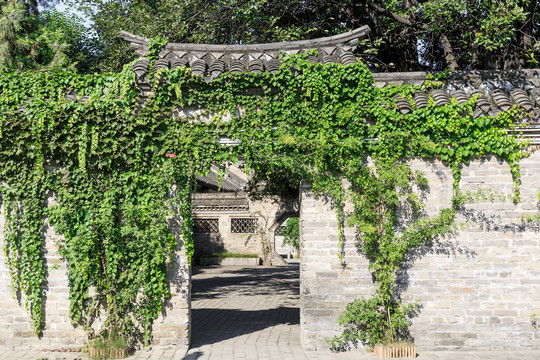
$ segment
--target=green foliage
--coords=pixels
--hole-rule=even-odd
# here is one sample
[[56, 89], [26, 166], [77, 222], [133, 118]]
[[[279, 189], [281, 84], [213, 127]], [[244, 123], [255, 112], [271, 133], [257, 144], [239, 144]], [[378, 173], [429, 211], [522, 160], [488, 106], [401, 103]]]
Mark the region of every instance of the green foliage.
[[[187, 169], [187, 159], [179, 150], [173, 159], [167, 152], [174, 150], [161, 111], [142, 110], [138, 116], [133, 111], [138, 91], [133, 85], [132, 69], [126, 68], [125, 72], [117, 75], [81, 76], [61, 72], [14, 74], [2, 76], [0, 83], [0, 111], [2, 115], [0, 155], [3, 200], [9, 215], [5, 248], [15, 290], [21, 292], [33, 318], [36, 332], [41, 330], [42, 286], [45, 274], [41, 251], [43, 239], [43, 219], [46, 213], [50, 221], [66, 240], [59, 242], [60, 252], [67, 262], [70, 291], [70, 315], [74, 324], [81, 323], [89, 330], [101, 308], [105, 309], [107, 327], [118, 329], [124, 336], [142, 335], [149, 340], [152, 322], [161, 312], [163, 301], [170, 295], [165, 272], [174, 260], [177, 244], [169, 229], [168, 219], [176, 214], [186, 219], [179, 225], [185, 233], [186, 252], [192, 255], [190, 190], [192, 175]], [[67, 101], [64, 95], [73, 91], [89, 97], [85, 103]], [[44, 207], [46, 189], [55, 192], [57, 205], [48, 208]], [[89, 295], [92, 288], [97, 295]]]
[[[123, 334], [130, 334], [136, 326], [148, 339], [151, 322], [160, 314], [163, 299], [170, 296], [165, 275], [166, 266], [173, 261], [176, 243], [167, 226], [166, 218], [171, 213], [162, 205], [168, 202], [170, 184], [175, 180], [170, 164], [163, 164], [163, 168], [146, 169], [144, 174], [138, 171], [112, 171], [105, 176], [94, 176], [83, 173], [58, 171], [52, 189], [56, 192], [59, 205], [49, 208], [49, 218], [58, 232], [64, 234], [65, 242], [61, 243], [61, 254], [66, 260], [69, 266], [68, 278], [70, 287], [76, 291], [70, 291], [70, 317], [74, 323], [90, 323], [98, 314], [99, 304], [103, 302], [107, 317], [106, 326], [117, 329]], [[92, 286], [98, 295], [90, 298], [89, 291]]]
[[97, 40], [90, 34], [90, 30], [85, 27], [83, 19], [76, 15], [65, 12], [60, 12], [53, 8], [41, 12], [38, 17], [39, 31], [39, 39], [44, 42], [43, 48], [48, 57], [43, 56], [41, 62], [48, 68], [55, 67], [72, 68], [82, 73], [94, 71], [97, 61]]
[[283, 245], [289, 245], [298, 251], [299, 249], [299, 243], [300, 239], [299, 232], [299, 217], [292, 217], [287, 220], [287, 222], [282, 232], [283, 237], [284, 236]]
[[[23, 165], [18, 169], [19, 173], [15, 177], [22, 181], [18, 184], [13, 184], [8, 188], [4, 187], [0, 189], [5, 206], [6, 222], [4, 230], [4, 254], [8, 260], [7, 265], [12, 275], [12, 289], [17, 298], [24, 297], [25, 309], [31, 314], [34, 324], [35, 334], [39, 334], [42, 324], [42, 285], [45, 275], [45, 269], [41, 253], [43, 239], [42, 234], [44, 209], [43, 204], [45, 190], [43, 184], [45, 180], [43, 172], [36, 168], [28, 167]], [[17, 203], [18, 195], [23, 193], [27, 195]]]
[[407, 1], [380, 0], [364, 2], [373, 14], [365, 23], [374, 29], [374, 35], [393, 45], [379, 47], [380, 68], [391, 62], [397, 62], [395, 68], [399, 70], [408, 70], [421, 69], [423, 65], [433, 69], [489, 69], [496, 68], [503, 69], [527, 67], [527, 57], [537, 52], [536, 44], [538, 40], [536, 29], [539, 19], [536, 13], [537, 1], [508, 1], [430, 0], [421, 2]]
[[369, 344], [372, 346], [376, 344], [391, 344], [395, 343], [397, 338], [404, 339], [408, 337], [408, 328], [409, 324], [408, 319], [416, 314], [419, 310], [419, 303], [413, 303], [404, 306], [397, 301], [383, 302], [380, 297], [375, 296], [368, 299], [363, 298], [355, 300], [347, 305], [343, 315], [339, 318], [339, 323], [345, 327], [341, 336], [334, 337], [330, 342], [332, 349], [346, 349], [350, 346], [349, 342], [361, 342]]
[[535, 66], [539, 53], [537, 28], [540, 20], [536, 1], [510, 0], [495, 1], [483, 0], [428, 0], [420, 2], [408, 0], [403, 1], [387, 0], [361, 1], [339, 0], [330, 2], [317, 0], [239, 0], [217, 1], [169, 0], [144, 1], [68, 0], [84, 12], [93, 21], [100, 45], [99, 69], [120, 70], [122, 65], [134, 59], [134, 55], [127, 44], [118, 38], [119, 31], [124, 30], [149, 38], [161, 36], [173, 42], [219, 44], [249, 44], [310, 39], [336, 34], [366, 25], [372, 29], [371, 36], [358, 42], [359, 53], [370, 68], [379, 71], [401, 71], [459, 69], [463, 70], [500, 68], [511, 69]]
[[90, 348], [104, 350], [106, 351], [97, 351], [97, 354], [92, 355], [92, 359], [98, 360], [105, 359], [114, 358], [118, 358], [118, 356], [110, 356], [112, 351], [123, 349], [130, 347], [124, 336], [123, 337], [117, 329], [113, 328], [111, 329], [106, 329], [101, 333], [90, 341]]
[[47, 5], [48, 1], [33, 1], [29, 2], [13, 0], [0, 1], [0, 71], [4, 72], [37, 69], [64, 68], [77, 68], [81, 70], [88, 70], [90, 63], [95, 62], [91, 47], [92, 42], [87, 35], [87, 31], [79, 17], [58, 11], [53, 8], [38, 12], [37, 5]]
[[[413, 186], [420, 187], [427, 185], [422, 173], [413, 173], [406, 163], [398, 158], [386, 155], [375, 158], [373, 167], [365, 166], [359, 171], [353, 167], [347, 177], [351, 184], [350, 189], [354, 210], [349, 220], [349, 225], [356, 225], [361, 235], [361, 249], [370, 262], [369, 267], [373, 276], [376, 289], [374, 295], [369, 299], [359, 299], [349, 305], [339, 322], [347, 328], [342, 334], [333, 338], [330, 342], [335, 350], [347, 348], [349, 343], [362, 342], [369, 345], [394, 343], [407, 339], [408, 318], [414, 314], [417, 308], [416, 304], [405, 305], [400, 301], [396, 273], [410, 252], [418, 247], [429, 245], [435, 238], [458, 229], [454, 221], [456, 208], [443, 209], [431, 218], [421, 214], [423, 203], [413, 190]], [[397, 213], [401, 213], [401, 218], [408, 217], [408, 223], [404, 223]]]
[[[183, 246], [189, 260], [193, 254], [191, 194], [197, 174], [204, 174], [212, 164], [223, 165], [243, 159], [250, 175], [252, 191], [287, 194], [303, 180], [311, 181], [315, 193], [329, 196], [339, 218], [339, 257], [345, 262], [342, 245], [345, 220], [344, 203], [351, 200], [355, 207], [348, 221], [361, 231], [362, 252], [369, 258], [377, 290], [372, 299], [360, 301], [350, 308], [351, 317], [360, 317], [351, 327], [380, 323], [366, 338], [355, 330], [341, 340], [393, 341], [403, 336], [413, 307], [402, 304], [395, 292], [395, 273], [409, 252], [454, 229], [454, 216], [463, 199], [457, 195], [453, 206], [429, 218], [422, 216], [422, 201], [415, 191], [428, 185], [423, 175], [408, 168], [406, 160], [417, 156], [442, 159], [453, 167], [457, 191], [461, 164], [475, 157], [494, 153], [510, 162], [515, 179], [519, 176], [520, 141], [505, 135], [517, 110], [491, 118], [473, 118], [474, 99], [460, 106], [456, 103], [438, 108], [432, 100], [426, 107], [403, 116], [395, 107], [395, 94], [410, 99], [416, 88], [407, 86], [377, 89], [364, 63], [350, 65], [309, 63], [306, 54], [282, 57], [283, 65], [276, 74], [224, 74], [209, 83], [186, 68], [161, 69], [152, 81], [154, 92], [142, 107], [129, 65], [119, 74], [77, 75], [67, 72], [34, 72], [0, 75], [0, 182], [6, 212], [5, 249], [15, 291], [21, 294], [34, 321], [36, 333], [41, 330], [42, 286], [45, 274], [41, 252], [45, 216], [65, 238], [58, 244], [69, 269], [71, 319], [91, 332], [91, 325], [101, 310], [106, 316], [106, 326], [132, 342], [140, 333], [147, 342], [151, 327], [169, 294], [165, 270], [175, 261], [177, 248]], [[196, 116], [174, 117], [174, 109], [187, 107], [205, 109], [211, 121], [200, 121]], [[400, 225], [398, 211], [401, 207], [410, 210], [411, 222]], [[217, 140], [223, 136], [239, 140], [238, 146], [220, 146]], [[46, 194], [55, 194], [55, 206], [45, 207]], [[158, 52], [163, 40], [152, 41], [154, 52]], [[171, 232], [182, 233], [182, 243], [177, 243]], [[67, 93], [79, 101], [66, 101]], [[260, 241], [268, 248], [264, 236]]]
[[[486, 1], [478, 1], [473, 5], [470, 1], [456, 0], [446, 0], [442, 1], [428, 1], [422, 8], [426, 19], [432, 25], [430, 32], [447, 32], [446, 26], [450, 23], [467, 30], [463, 38], [474, 39], [474, 45], [481, 46], [490, 51], [503, 48], [515, 37], [517, 31], [514, 22], [522, 21], [526, 19], [526, 15], [523, 2], [513, 0], [496, 2]], [[497, 29], [496, 34], [492, 29]]]
[[127, 343], [125, 339], [120, 335], [118, 331], [113, 329], [109, 331], [105, 331], [91, 341], [91, 346], [95, 348], [104, 349], [108, 348], [111, 349], [122, 349], [126, 347]]
[[163, 37], [172, 42], [218, 44], [260, 43], [297, 40], [319, 37], [341, 32], [346, 29], [340, 21], [340, 12], [337, 8], [330, 10], [326, 3], [294, 0], [281, 1], [253, 0], [212, 1], [170, 0], [140, 1], [70, 0], [68, 2], [82, 10], [92, 20], [101, 45], [100, 67], [109, 71], [117, 71], [126, 63], [134, 59], [134, 54], [127, 43], [118, 38], [118, 33], [122, 30], [149, 38]]

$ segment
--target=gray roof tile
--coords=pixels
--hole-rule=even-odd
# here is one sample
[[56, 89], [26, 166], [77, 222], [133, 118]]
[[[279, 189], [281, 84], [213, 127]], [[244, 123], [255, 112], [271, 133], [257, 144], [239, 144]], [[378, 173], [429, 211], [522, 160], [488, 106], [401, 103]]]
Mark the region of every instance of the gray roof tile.
[[[448, 73], [444, 79], [442, 88], [434, 89], [426, 81], [428, 72], [386, 73], [373, 73], [376, 88], [391, 85], [411, 84], [417, 86], [426, 85], [427, 90], [414, 93], [412, 105], [408, 100], [398, 96], [394, 100], [399, 111], [405, 115], [415, 108], [427, 107], [430, 98], [439, 106], [450, 104], [453, 97], [460, 105], [474, 96], [479, 96], [473, 113], [475, 117], [494, 115], [515, 105], [519, 106], [530, 114], [529, 122], [533, 123], [532, 130], [527, 132], [528, 136], [540, 139], [540, 126], [534, 125], [540, 118], [540, 69], [525, 70], [483, 71], [459, 71]], [[273, 73], [279, 69], [281, 62], [276, 56], [283, 51], [296, 54], [310, 50], [317, 50], [318, 56], [308, 55], [308, 61], [326, 64], [334, 62], [349, 65], [358, 62], [352, 50], [361, 38], [369, 33], [369, 28], [365, 26], [353, 31], [324, 38], [301, 41], [247, 45], [217, 45], [170, 43], [159, 53], [160, 59], [154, 64], [154, 72], [157, 68], [187, 66], [196, 74], [204, 75], [209, 82], [224, 72], [268, 72]], [[149, 40], [126, 32], [121, 32], [120, 36], [131, 44], [138, 54], [144, 56], [132, 66], [140, 87], [146, 90], [150, 89], [146, 75], [149, 67], [149, 60], [144, 57], [148, 49]]]

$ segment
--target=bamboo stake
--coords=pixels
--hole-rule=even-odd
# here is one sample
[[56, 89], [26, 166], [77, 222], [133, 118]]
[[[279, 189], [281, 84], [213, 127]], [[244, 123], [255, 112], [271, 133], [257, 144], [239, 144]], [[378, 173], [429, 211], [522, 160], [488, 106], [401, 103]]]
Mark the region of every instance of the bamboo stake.
[[374, 354], [380, 358], [416, 358], [416, 346], [404, 344], [384, 345], [377, 344], [373, 349]]

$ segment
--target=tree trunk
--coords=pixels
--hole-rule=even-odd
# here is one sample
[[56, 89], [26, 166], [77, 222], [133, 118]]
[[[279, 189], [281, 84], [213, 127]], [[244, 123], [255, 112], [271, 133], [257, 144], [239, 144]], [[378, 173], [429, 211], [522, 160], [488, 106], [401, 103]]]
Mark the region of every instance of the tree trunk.
[[[532, 51], [534, 46], [535, 40], [533, 35], [534, 29], [534, 21], [537, 4], [537, 1], [530, 0], [529, 4], [525, 10], [527, 12], [527, 16], [525, 20], [517, 25], [516, 28], [519, 29], [517, 41], [523, 52], [526, 53]], [[526, 57], [520, 54], [519, 58], [517, 61], [520, 68], [526, 67]]]
[[521, 32], [521, 44], [524, 50], [528, 50], [532, 48], [534, 41], [533, 33], [534, 27], [534, 19], [537, 5], [537, 1], [530, 0], [528, 7], [524, 10], [527, 12], [527, 16], [519, 28]]
[[446, 35], [440, 35], [439, 38], [440, 43], [443, 48], [445, 60], [447, 64], [448, 69], [453, 70], [451, 71], [458, 70], [459, 70], [459, 65], [458, 65], [454, 55], [452, 46]]

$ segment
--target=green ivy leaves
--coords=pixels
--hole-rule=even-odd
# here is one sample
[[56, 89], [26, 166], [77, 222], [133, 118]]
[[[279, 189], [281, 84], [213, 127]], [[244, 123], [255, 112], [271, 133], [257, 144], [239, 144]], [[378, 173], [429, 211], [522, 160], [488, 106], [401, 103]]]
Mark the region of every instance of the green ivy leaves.
[[[509, 160], [517, 188], [521, 143], [505, 133], [519, 113], [515, 108], [496, 117], [473, 118], [475, 98], [462, 105], [437, 106], [431, 99], [427, 107], [402, 115], [395, 107], [395, 94], [410, 101], [415, 91], [428, 89], [409, 86], [377, 88], [367, 67], [361, 63], [349, 65], [309, 63], [306, 55], [282, 56], [282, 66], [276, 74], [226, 73], [209, 82], [185, 68], [161, 69], [152, 80], [154, 92], [143, 105], [129, 65], [120, 74], [80, 75], [64, 72], [35, 72], [1, 75], [0, 87], [0, 181], [6, 216], [4, 249], [13, 280], [14, 291], [23, 294], [38, 333], [41, 329], [42, 287], [45, 274], [42, 255], [44, 215], [66, 239], [59, 246], [69, 268], [70, 313], [73, 323], [81, 323], [90, 331], [92, 322], [104, 309], [108, 328], [124, 335], [142, 336], [148, 342], [152, 323], [161, 312], [163, 303], [169, 295], [166, 270], [174, 260], [178, 245], [171, 231], [180, 232], [189, 262], [193, 253], [191, 196], [198, 175], [206, 172], [213, 163], [222, 166], [242, 160], [249, 175], [252, 195], [288, 195], [297, 190], [301, 180], [312, 181], [314, 192], [331, 196], [339, 221], [339, 257], [345, 262], [342, 244], [346, 216], [342, 206], [349, 200], [355, 205], [348, 221], [362, 232], [362, 245], [377, 283], [377, 295], [354, 305], [349, 320], [356, 324], [380, 324], [378, 332], [366, 336], [356, 333], [358, 340], [393, 341], [406, 327], [412, 308], [399, 302], [395, 295], [395, 272], [408, 252], [453, 229], [454, 208], [445, 210], [431, 218], [421, 218], [422, 201], [411, 189], [427, 185], [425, 177], [410, 170], [405, 161], [416, 156], [442, 159], [452, 166], [457, 190], [461, 164], [481, 155], [493, 154]], [[399, 233], [397, 229], [399, 203], [405, 200], [418, 220]], [[151, 42], [149, 57], [155, 60], [164, 43], [163, 38]], [[46, 190], [56, 193], [57, 206], [45, 208]], [[236, 146], [220, 146], [219, 139], [229, 138]], [[193, 110], [192, 115], [176, 116], [176, 109]]]

